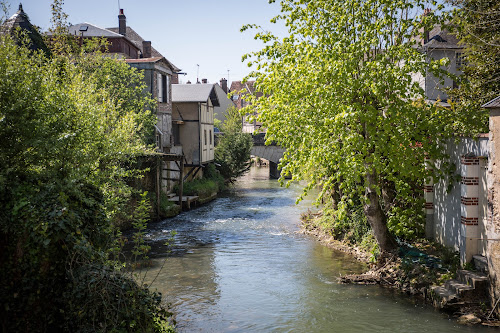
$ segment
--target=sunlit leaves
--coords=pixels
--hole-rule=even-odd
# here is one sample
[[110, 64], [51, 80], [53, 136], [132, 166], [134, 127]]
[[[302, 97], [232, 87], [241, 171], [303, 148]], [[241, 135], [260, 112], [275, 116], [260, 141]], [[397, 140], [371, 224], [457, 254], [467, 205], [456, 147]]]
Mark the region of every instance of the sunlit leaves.
[[[440, 19], [432, 13], [422, 18], [423, 9], [432, 5], [425, 1], [358, 0], [322, 0], [312, 1], [282, 0], [282, 14], [272, 21], [285, 21], [290, 34], [283, 38], [272, 37], [274, 42], [244, 58], [259, 67], [250, 75], [256, 78], [256, 88], [269, 97], [257, 99], [250, 97], [250, 103], [259, 110], [259, 119], [267, 129], [267, 136], [288, 150], [281, 163], [285, 174], [290, 173], [294, 180], [306, 179], [310, 182], [306, 190], [316, 185], [322, 185], [322, 193], [332, 192], [334, 185], [339, 185], [343, 201], [347, 202], [355, 197], [363, 197], [368, 185], [380, 194], [384, 184], [390, 184], [396, 192], [396, 198], [403, 207], [400, 212], [408, 213], [408, 206], [421, 210], [418, 186], [422, 185], [424, 170], [424, 156], [443, 157], [441, 141], [450, 134], [451, 112], [424, 102], [424, 91], [412, 78], [417, 74], [425, 75], [430, 70], [437, 76], [443, 75], [441, 62], [429, 61], [417, 46], [416, 40], [425, 28], [430, 28]], [[367, 174], [376, 174], [379, 180], [374, 184], [366, 184]], [[256, 37], [268, 43], [270, 35], [256, 34]], [[394, 212], [390, 221], [398, 221]], [[417, 189], [410, 193], [407, 188]]]

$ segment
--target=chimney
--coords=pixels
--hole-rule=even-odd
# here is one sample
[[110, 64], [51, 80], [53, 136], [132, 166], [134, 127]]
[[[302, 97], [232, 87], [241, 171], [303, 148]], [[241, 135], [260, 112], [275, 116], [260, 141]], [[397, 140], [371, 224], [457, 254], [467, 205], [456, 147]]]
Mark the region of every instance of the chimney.
[[123, 35], [124, 37], [126, 34], [126, 17], [124, 14], [124, 13], [123, 9], [120, 9], [120, 12], [118, 16], [119, 22], [119, 34]]
[[186, 84], [191, 84], [191, 81], [188, 80]]
[[[422, 45], [426, 44], [429, 40], [429, 30], [426, 28], [424, 28], [423, 35]], [[423, 16], [427, 16], [431, 13], [431, 9], [429, 8], [425, 8], [424, 11]]]
[[209, 83], [208, 82], [208, 81], [205, 77], [203, 80], [202, 78], [202, 83], [205, 84]]
[[172, 77], [171, 78], [171, 84], [179, 84], [179, 77], [177, 73], [173, 73]]
[[226, 94], [228, 93], [227, 80], [228, 79], [222, 78], [220, 81], [220, 85], [223, 90]]
[[143, 54], [143, 58], [151, 58], [152, 56], [152, 54], [151, 41], [144, 41], [142, 42]]

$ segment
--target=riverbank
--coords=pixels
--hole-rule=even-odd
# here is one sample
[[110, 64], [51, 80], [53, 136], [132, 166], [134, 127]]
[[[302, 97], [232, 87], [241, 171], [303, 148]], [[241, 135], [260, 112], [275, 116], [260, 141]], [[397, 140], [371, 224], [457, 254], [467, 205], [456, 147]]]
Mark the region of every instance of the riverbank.
[[455, 253], [439, 245], [426, 240], [419, 240], [412, 243], [402, 245], [398, 252], [387, 256], [376, 258], [369, 252], [357, 245], [335, 239], [329, 231], [314, 223], [320, 214], [313, 214], [309, 212], [301, 217], [301, 232], [314, 237], [327, 247], [344, 252], [363, 262], [368, 265], [368, 270], [361, 274], [344, 275], [339, 278], [340, 282], [350, 284], [377, 285], [388, 288], [430, 304], [448, 313], [452, 318], [456, 318], [458, 323], [465, 324], [482, 324], [486, 326], [500, 326], [500, 321], [490, 316], [491, 308], [484, 303], [472, 304], [463, 303], [447, 308], [441, 308], [432, 287], [437, 285], [441, 285], [446, 281], [455, 277], [457, 271], [460, 267], [458, 257]]

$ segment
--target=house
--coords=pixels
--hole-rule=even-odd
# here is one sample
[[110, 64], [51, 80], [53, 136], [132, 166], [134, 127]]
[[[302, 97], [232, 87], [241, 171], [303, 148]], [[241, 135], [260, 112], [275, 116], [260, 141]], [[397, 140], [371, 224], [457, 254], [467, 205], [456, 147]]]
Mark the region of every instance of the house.
[[79, 23], [68, 27], [68, 33], [82, 38], [91, 38], [98, 37], [105, 38], [109, 43], [107, 52], [116, 56], [127, 62], [130, 66], [138, 69], [144, 71], [144, 78], [152, 97], [158, 102], [156, 112], [158, 118], [158, 122], [156, 126], [156, 133], [158, 150], [163, 153], [170, 153], [170, 148], [172, 145], [172, 125], [171, 118], [172, 114], [171, 91], [171, 87], [172, 81], [177, 81], [177, 73], [181, 71], [167, 59], [160, 54], [157, 50], [152, 47], [151, 41], [146, 41], [136, 32], [130, 27], [126, 26], [126, 17], [122, 8], [118, 16], [118, 27], [114, 28], [101, 28], [89, 23]]
[[232, 100], [228, 98], [227, 93], [228, 95], [228, 90], [227, 81], [224, 77], [220, 80], [220, 84], [214, 84], [215, 89], [219, 102], [219, 106], [214, 106], [214, 119], [219, 120], [222, 124], [226, 119], [226, 113], [228, 109], [235, 106]]
[[188, 175], [196, 176], [200, 170], [208, 163], [214, 161], [214, 107], [220, 106], [216, 91], [216, 84], [210, 84], [176, 84], [172, 85], [172, 99], [173, 109], [172, 113], [174, 144], [174, 149], [181, 148], [186, 160], [185, 166], [190, 168]]
[[[243, 96], [248, 93], [252, 94], [256, 94], [258, 98], [264, 95], [260, 92], [256, 92], [254, 87], [255, 81], [248, 81], [244, 82], [240, 81], [233, 81], [231, 84], [230, 91], [233, 92], [232, 99], [238, 110], [249, 105], [247, 101], [244, 100]], [[255, 120], [251, 120], [250, 117], [258, 115], [254, 110], [253, 114], [243, 117], [242, 124], [242, 129], [244, 133], [264, 132], [264, 129], [261, 129], [262, 123]]]
[[35, 27], [31, 23], [28, 16], [24, 11], [22, 6], [20, 3], [18, 11], [3, 23], [0, 27], [0, 34], [5, 35], [10, 35], [17, 41], [18, 45], [21, 43], [17, 35], [18, 30], [25, 32], [29, 41], [28, 48], [33, 51], [40, 50], [47, 54], [51, 53], [43, 40], [43, 38]]
[[172, 151], [173, 140], [172, 131], [172, 82], [177, 82], [180, 70], [154, 48], [151, 42], [143, 39], [137, 32], [127, 25], [123, 9], [120, 9], [118, 17], [118, 27], [108, 28], [102, 28], [89, 23], [80, 23], [68, 27], [68, 33], [81, 39], [98, 37], [105, 38], [109, 43], [107, 52], [126, 62], [130, 66], [142, 71], [147, 88], [153, 98], [157, 103], [155, 112], [157, 116], [156, 135], [157, 150], [165, 156], [161, 164], [161, 170], [158, 170], [157, 183], [162, 185], [157, 187], [157, 192], [162, 191], [167, 192], [172, 189], [175, 181], [180, 181], [180, 173], [171, 173], [172, 165], [182, 160], [182, 156]]
[[[440, 26], [436, 26], [430, 31], [424, 33], [424, 38], [417, 38], [421, 49], [425, 53], [428, 62], [431, 60], [438, 60], [446, 58], [450, 61], [442, 69], [453, 75], [458, 76], [462, 75], [461, 67], [464, 65], [463, 48], [456, 36]], [[424, 90], [426, 98], [431, 101], [447, 101], [448, 97], [446, 90], [452, 88], [456, 88], [456, 82], [450, 77], [446, 77], [439, 79], [435, 77], [432, 73], [427, 72], [425, 77], [420, 74], [414, 76], [414, 80], [416, 80]]]

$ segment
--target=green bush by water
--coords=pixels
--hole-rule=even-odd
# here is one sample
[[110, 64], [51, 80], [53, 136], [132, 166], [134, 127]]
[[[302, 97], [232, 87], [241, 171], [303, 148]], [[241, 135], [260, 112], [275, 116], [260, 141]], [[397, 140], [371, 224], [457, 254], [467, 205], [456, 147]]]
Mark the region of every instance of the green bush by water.
[[[190, 181], [184, 183], [183, 190], [183, 195], [196, 195], [202, 198], [210, 197], [213, 193], [217, 193], [225, 189], [225, 184], [224, 179], [216, 169], [214, 164], [210, 162], [204, 170], [204, 174], [203, 178]], [[179, 193], [178, 185], [176, 185], [174, 189], [177, 194]]]

